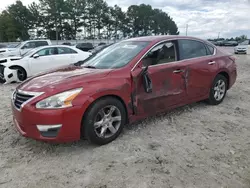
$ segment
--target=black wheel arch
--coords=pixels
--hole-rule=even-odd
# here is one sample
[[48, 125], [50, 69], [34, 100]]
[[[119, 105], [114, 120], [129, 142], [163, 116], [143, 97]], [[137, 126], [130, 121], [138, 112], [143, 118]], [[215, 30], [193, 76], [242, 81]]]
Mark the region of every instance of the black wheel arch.
[[230, 83], [230, 79], [229, 75], [226, 71], [222, 71], [217, 74], [224, 76], [227, 80], [227, 91], [229, 89]]
[[26, 75], [27, 75], [27, 72], [25, 68], [19, 65], [13, 65], [8, 68], [10, 69], [18, 69], [16, 68], [24, 70]]

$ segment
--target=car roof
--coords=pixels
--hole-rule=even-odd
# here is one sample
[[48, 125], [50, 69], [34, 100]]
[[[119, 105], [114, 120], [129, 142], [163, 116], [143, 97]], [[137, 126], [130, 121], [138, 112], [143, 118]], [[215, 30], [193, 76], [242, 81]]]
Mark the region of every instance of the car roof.
[[32, 40], [20, 41], [23, 42], [32, 42], [45, 41], [51, 41], [48, 39], [41, 39], [37, 40]]
[[41, 50], [45, 48], [49, 48], [62, 47], [71, 48], [75, 50], [79, 50], [77, 48], [73, 46], [63, 45], [45, 45], [47, 46], [42, 46], [32, 49], [33, 50]]
[[185, 36], [173, 35], [160, 35], [158, 36], [146, 36], [133, 38], [125, 40], [126, 41], [137, 41], [152, 42], [156, 42], [164, 40], [173, 39], [189, 39], [200, 40], [204, 41], [204, 40], [194, 37]]

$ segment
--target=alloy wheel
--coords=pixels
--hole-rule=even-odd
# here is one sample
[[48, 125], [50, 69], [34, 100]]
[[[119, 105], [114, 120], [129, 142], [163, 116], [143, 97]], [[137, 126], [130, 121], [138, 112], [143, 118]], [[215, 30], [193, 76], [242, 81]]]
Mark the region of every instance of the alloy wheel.
[[216, 101], [221, 101], [219, 100], [223, 99], [224, 96], [226, 92], [226, 85], [224, 81], [220, 79], [220, 80], [217, 81], [214, 87], [214, 97]]
[[121, 126], [121, 113], [119, 109], [116, 106], [110, 105], [103, 108], [97, 113], [94, 124], [94, 127], [96, 135], [101, 138], [108, 138], [112, 136], [118, 131], [120, 126]]

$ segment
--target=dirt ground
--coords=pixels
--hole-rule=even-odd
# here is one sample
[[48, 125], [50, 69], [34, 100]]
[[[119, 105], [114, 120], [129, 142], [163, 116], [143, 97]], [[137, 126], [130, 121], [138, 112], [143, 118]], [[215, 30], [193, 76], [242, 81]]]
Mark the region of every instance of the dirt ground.
[[81, 188], [149, 188], [153, 187], [166, 188], [249, 188], [250, 184], [250, 86], [250, 55], [237, 55], [238, 78], [236, 83], [230, 91], [222, 104], [218, 106], [210, 106], [202, 102], [179, 108], [171, 112], [151, 118], [135, 124], [127, 126], [120, 137], [112, 143], [100, 147], [94, 146], [85, 141], [68, 144], [49, 144], [24, 138], [18, 134], [13, 125], [10, 107], [10, 95], [16, 84], [0, 86], [0, 187], [7, 188]]

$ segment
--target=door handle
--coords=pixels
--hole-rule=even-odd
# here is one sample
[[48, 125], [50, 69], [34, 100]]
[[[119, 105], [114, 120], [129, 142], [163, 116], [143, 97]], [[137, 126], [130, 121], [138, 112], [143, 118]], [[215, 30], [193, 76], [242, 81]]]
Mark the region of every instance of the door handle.
[[208, 65], [212, 65], [216, 63], [215, 61], [212, 61], [208, 63]]
[[176, 70], [174, 70], [173, 73], [177, 74], [183, 72], [184, 72], [184, 70], [178, 69]]

